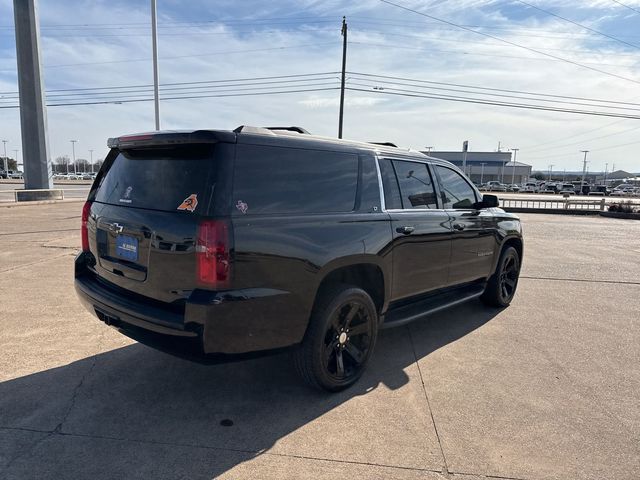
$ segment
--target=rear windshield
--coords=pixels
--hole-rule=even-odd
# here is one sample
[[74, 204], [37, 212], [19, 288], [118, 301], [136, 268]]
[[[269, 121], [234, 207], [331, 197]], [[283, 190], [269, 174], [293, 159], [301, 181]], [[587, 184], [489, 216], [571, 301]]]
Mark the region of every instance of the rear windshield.
[[196, 213], [204, 213], [215, 181], [213, 177], [215, 169], [212, 169], [213, 145], [190, 145], [166, 148], [140, 149], [121, 151], [115, 159], [102, 179], [97, 191], [95, 201], [115, 205], [175, 212]]

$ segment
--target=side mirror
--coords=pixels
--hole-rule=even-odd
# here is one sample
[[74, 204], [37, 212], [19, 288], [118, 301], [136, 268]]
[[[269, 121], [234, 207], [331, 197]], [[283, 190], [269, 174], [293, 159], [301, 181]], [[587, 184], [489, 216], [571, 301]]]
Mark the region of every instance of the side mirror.
[[476, 209], [482, 209], [498, 207], [499, 205], [499, 200], [497, 196], [489, 194], [482, 195], [482, 200], [474, 205]]

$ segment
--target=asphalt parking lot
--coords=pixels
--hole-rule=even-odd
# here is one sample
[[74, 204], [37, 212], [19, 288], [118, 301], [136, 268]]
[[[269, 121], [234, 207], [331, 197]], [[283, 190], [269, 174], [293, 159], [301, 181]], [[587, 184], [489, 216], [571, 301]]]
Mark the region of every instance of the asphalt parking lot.
[[[640, 479], [640, 221], [594, 217], [522, 214], [525, 233], [525, 258], [519, 289], [512, 306], [501, 311], [473, 302], [399, 329], [382, 331], [371, 368], [354, 388], [333, 396], [309, 390], [296, 378], [286, 354], [223, 365], [201, 367], [136, 344], [99, 322], [80, 306], [73, 289], [73, 258], [79, 247], [80, 202], [29, 206], [0, 206], [0, 479], [218, 478], [268, 478], [519, 479]], [[230, 419], [233, 426], [220, 425]]]

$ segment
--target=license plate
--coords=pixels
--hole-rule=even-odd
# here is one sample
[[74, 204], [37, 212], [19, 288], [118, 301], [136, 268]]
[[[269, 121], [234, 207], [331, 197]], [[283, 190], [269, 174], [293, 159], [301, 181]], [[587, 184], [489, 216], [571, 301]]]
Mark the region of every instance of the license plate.
[[121, 258], [131, 261], [137, 261], [138, 257], [138, 239], [130, 236], [124, 235], [118, 235], [116, 238], [116, 255]]

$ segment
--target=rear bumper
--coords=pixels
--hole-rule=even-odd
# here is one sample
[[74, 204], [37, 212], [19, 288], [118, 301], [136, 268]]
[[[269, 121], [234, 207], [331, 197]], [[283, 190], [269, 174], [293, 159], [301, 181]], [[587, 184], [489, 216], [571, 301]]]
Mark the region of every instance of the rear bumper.
[[233, 356], [277, 350], [299, 343], [302, 339], [307, 322], [287, 322], [288, 316], [284, 312], [290, 311], [292, 301], [290, 292], [271, 289], [248, 289], [219, 292], [194, 290], [182, 306], [173, 306], [132, 294], [99, 280], [87, 266], [87, 254], [82, 253], [76, 258], [75, 271], [75, 289], [80, 300], [86, 309], [107, 324], [139, 342], [174, 355], [203, 363], [215, 363], [228, 360]]

